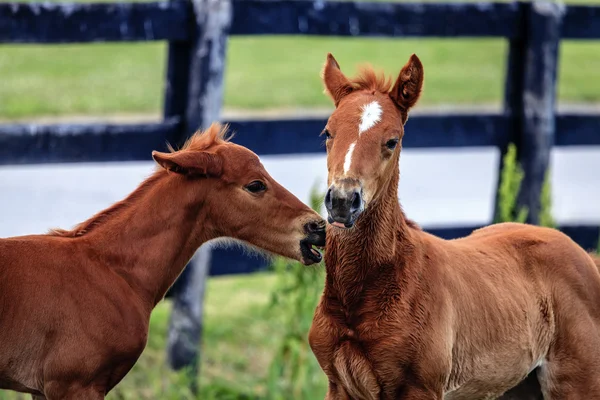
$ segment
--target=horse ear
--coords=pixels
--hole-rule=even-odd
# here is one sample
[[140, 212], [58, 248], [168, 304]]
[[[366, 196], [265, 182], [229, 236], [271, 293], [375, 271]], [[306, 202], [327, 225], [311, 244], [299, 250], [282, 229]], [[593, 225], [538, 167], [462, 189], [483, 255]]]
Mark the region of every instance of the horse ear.
[[322, 78], [326, 91], [333, 100], [336, 108], [342, 98], [352, 92], [353, 88], [351, 83], [342, 72], [339, 65], [331, 53], [327, 53], [327, 58], [322, 71]]
[[152, 155], [153, 159], [165, 170], [192, 177], [204, 176], [209, 177], [219, 177], [222, 172], [222, 160], [217, 154], [201, 151], [180, 151], [172, 153], [164, 153], [153, 150]]
[[400, 109], [406, 112], [406, 120], [408, 110], [416, 104], [420, 96], [423, 84], [424, 76], [424, 71], [422, 63], [417, 56], [413, 54], [400, 72], [398, 77], [392, 89], [389, 94], [391, 98]]

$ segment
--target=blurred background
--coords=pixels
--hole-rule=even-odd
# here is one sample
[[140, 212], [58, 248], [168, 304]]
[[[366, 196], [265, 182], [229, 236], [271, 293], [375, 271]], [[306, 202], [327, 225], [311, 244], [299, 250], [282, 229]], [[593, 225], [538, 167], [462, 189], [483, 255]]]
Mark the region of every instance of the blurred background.
[[[503, 39], [466, 39], [460, 38], [412, 39], [238, 36], [229, 38], [226, 63], [223, 118], [327, 116], [333, 109], [329, 98], [325, 96], [319, 74], [327, 52], [332, 52], [347, 75], [353, 75], [361, 64], [369, 63], [395, 77], [412, 52], [417, 54], [424, 64], [426, 76], [423, 97], [413, 113], [499, 111], [502, 107], [508, 43]], [[327, 382], [303, 340], [322, 286], [323, 267], [301, 269], [280, 259], [269, 271], [243, 275], [212, 277], [208, 280], [198, 398], [241, 399], [277, 398], [322, 399]], [[168, 45], [156, 42], [70, 45], [0, 45], [0, 123], [126, 122], [159, 121], [161, 117]], [[155, 169], [148, 153], [148, 161], [0, 166], [0, 237], [46, 232], [51, 227], [69, 228], [124, 197]], [[444, 149], [404, 149], [401, 158], [400, 200], [408, 216], [424, 227], [481, 226], [492, 222], [500, 153], [495, 147]], [[574, 146], [552, 149], [550, 168], [551, 215], [557, 224], [600, 225], [600, 147]], [[135, 368], [107, 398], [111, 399], [193, 399], [185, 372], [172, 372], [165, 364], [165, 346], [170, 300], [163, 301], [153, 313], [149, 345]], [[600, 112], [600, 42], [564, 40], [560, 42], [557, 95], [557, 110], [573, 112]], [[325, 153], [260, 157], [272, 176], [309, 205], [313, 194], [315, 207], [326, 182]], [[565, 3], [600, 5], [600, 0], [575, 0]], [[18, 399], [27, 397], [0, 392], [0, 399]], [[305, 134], [319, 136], [319, 130]]]

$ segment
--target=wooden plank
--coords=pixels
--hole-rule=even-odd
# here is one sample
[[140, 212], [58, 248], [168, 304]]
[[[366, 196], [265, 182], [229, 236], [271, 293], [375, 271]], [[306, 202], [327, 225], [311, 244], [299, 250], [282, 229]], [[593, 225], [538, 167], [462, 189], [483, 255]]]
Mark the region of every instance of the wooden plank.
[[[181, 126], [179, 117], [171, 117], [161, 123], [143, 124], [85, 124], [41, 125], [30, 124], [0, 125], [0, 164], [18, 164], [33, 163], [148, 160], [151, 150], [164, 149], [166, 141], [174, 144], [181, 139]], [[492, 114], [488, 115], [415, 116], [408, 120], [403, 146], [409, 148], [503, 146], [508, 139], [508, 119], [504, 116]], [[315, 153], [324, 152], [323, 139], [319, 135], [325, 124], [325, 119], [309, 119], [305, 120], [267, 120], [233, 121], [230, 126], [236, 134], [234, 141], [251, 149], [261, 155]]]
[[479, 147], [488, 146], [501, 147], [506, 146], [510, 135], [510, 121], [505, 115], [497, 114], [485, 114], [469, 115], [452, 114], [448, 115], [433, 116], [421, 115], [410, 117], [405, 126], [405, 136], [403, 140], [403, 148], [435, 148], [458, 147]]
[[556, 133], [555, 146], [600, 146], [600, 115], [582, 115], [564, 114], [556, 117]]
[[541, 194], [550, 158], [550, 152], [555, 140], [555, 113], [556, 79], [561, 26], [565, 8], [563, 4], [544, 1], [534, 1], [528, 11], [527, 20], [527, 40], [525, 46], [525, 63], [523, 71], [523, 90], [521, 94], [521, 99], [523, 108], [520, 121], [518, 147], [519, 160], [525, 173], [518, 199], [518, 207], [526, 207], [528, 211], [527, 222], [534, 224], [539, 224], [539, 212], [541, 208]]
[[[508, 144], [517, 142], [518, 133], [522, 124], [523, 112], [523, 101], [522, 97], [524, 81], [524, 74], [526, 51], [526, 38], [522, 36], [508, 40], [508, 58], [506, 64], [506, 69], [504, 101], [504, 112], [509, 118], [508, 139], [505, 146], [499, 147], [500, 155], [498, 162], [498, 173], [496, 176], [496, 194], [493, 200], [494, 202], [492, 221], [498, 220], [498, 213], [499, 209], [498, 204], [504, 158], [508, 149]], [[523, 3], [519, 9], [519, 30], [526, 31], [526, 15], [529, 13], [530, 3]]]
[[[523, 109], [522, 95], [524, 82], [524, 72], [526, 52], [526, 42], [527, 38], [521, 35], [508, 41], [508, 57], [506, 67], [504, 102], [504, 112], [514, 118], [513, 125], [513, 130], [516, 129]], [[523, 3], [519, 9], [517, 18], [518, 30], [524, 32], [526, 29], [526, 17], [530, 11], [530, 3]]]
[[[195, 19], [195, 35], [191, 41], [189, 53], [191, 57], [189, 61], [189, 85], [182, 134], [179, 138], [179, 143], [199, 128], [205, 129], [212, 123], [219, 120], [222, 106], [227, 37], [231, 21], [231, 4], [229, 0], [193, 0]], [[177, 290], [174, 294], [173, 310], [169, 325], [167, 345], [167, 359], [172, 369], [188, 368], [189, 377], [192, 384], [191, 390], [196, 394], [199, 364], [199, 349], [201, 340], [203, 317], [202, 312], [206, 281], [209, 273], [211, 253], [206, 245], [201, 247], [192, 261], [187, 267], [187, 271], [177, 283]]]
[[441, 37], [504, 37], [513, 38], [520, 34], [515, 18], [519, 8], [518, 3], [455, 3], [441, 4], [367, 2], [308, 0], [275, 0], [271, 1], [255, 0], [234, 0], [234, 14], [231, 35], [256, 35], [260, 34], [277, 35], [323, 35], [346, 36]]
[[[163, 148], [166, 140], [173, 142], [179, 135], [179, 118], [171, 118], [162, 123], [150, 124], [104, 125], [100, 124], [58, 125], [42, 125], [28, 124], [0, 125], [0, 164], [15, 164], [61, 162], [148, 160], [149, 151]], [[497, 115], [481, 116], [433, 116], [419, 115], [408, 120], [404, 147], [409, 148], [489, 146], [502, 146], [509, 138], [509, 118]], [[235, 142], [248, 147], [262, 155], [300, 153], [324, 153], [323, 140], [319, 135], [325, 123], [324, 119], [302, 120], [266, 120], [232, 121], [231, 126], [236, 133]], [[556, 117], [556, 146], [600, 145], [600, 115], [563, 114]]]
[[0, 3], [0, 43], [68, 43], [106, 41], [154, 41], [161, 40], [182, 41], [188, 39], [190, 31], [191, 6], [185, 1], [173, 2], [131, 3], [122, 2], [101, 4], [69, 3]]
[[176, 138], [179, 130], [179, 119], [172, 118], [161, 123], [139, 124], [79, 124], [45, 125], [26, 124], [0, 125], [0, 164], [26, 164], [68, 162], [85, 162], [151, 160], [151, 150], [165, 150], [167, 141], [171, 141]]
[[586, 250], [589, 251], [596, 251], [598, 247], [600, 233], [600, 229], [598, 226], [580, 225], [573, 225], [569, 226], [564, 226], [559, 229], [569, 236], [573, 240]]
[[164, 91], [163, 118], [178, 117], [184, 120], [188, 102], [188, 93], [190, 74], [190, 62], [192, 51], [192, 44], [189, 42], [169, 42], [167, 61], [166, 76]]
[[600, 39], [600, 6], [590, 6], [570, 5], [567, 8], [562, 31], [562, 37], [566, 39]]
[[[238, 249], [226, 248], [213, 249], [212, 256], [210, 274], [212, 276], [228, 275], [249, 273], [267, 270], [269, 265], [266, 259], [258, 256], [251, 256]], [[597, 246], [600, 233], [600, 229], [596, 226], [572, 226], [566, 225], [559, 229], [565, 233], [586, 250], [595, 250]], [[468, 235], [480, 226], [472, 226], [468, 227], [454, 227], [432, 228], [424, 228], [424, 230], [444, 239], [453, 239], [463, 237]]]
[[[402, 146], [406, 148], [455, 147], [504, 146], [508, 140], [509, 130], [509, 121], [507, 117], [499, 114], [481, 114], [477, 115], [420, 115], [409, 118], [405, 128], [405, 135]], [[311, 119], [259, 120], [235, 120], [229, 121], [231, 128], [235, 133], [234, 141], [239, 144], [248, 147], [260, 155], [313, 153], [324, 152], [324, 138], [319, 136], [326, 123], [326, 119], [318, 118]]]
[[199, 129], [205, 129], [212, 123], [220, 120], [221, 111], [223, 100], [223, 89], [226, 57], [226, 48], [232, 13], [230, 0], [193, 0], [196, 18], [196, 36], [192, 42], [191, 58], [189, 69], [190, 73], [186, 113], [184, 121], [184, 139]]

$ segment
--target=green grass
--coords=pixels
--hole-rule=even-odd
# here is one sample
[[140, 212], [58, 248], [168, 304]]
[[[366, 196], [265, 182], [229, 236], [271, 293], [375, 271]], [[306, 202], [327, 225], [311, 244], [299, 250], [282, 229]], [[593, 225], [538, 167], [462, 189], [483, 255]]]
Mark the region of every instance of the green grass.
[[[230, 109], [251, 109], [309, 107], [330, 107], [330, 100], [324, 95], [319, 75], [326, 53], [332, 51], [347, 74], [354, 74], [359, 64], [369, 63], [395, 76], [412, 52], [418, 53], [424, 64], [426, 72], [425, 89], [421, 105], [450, 104], [501, 104], [507, 46], [505, 41], [497, 39], [376, 39], [354, 38], [276, 37], [235, 37], [230, 40], [225, 81], [225, 106]], [[160, 114], [164, 86], [166, 47], [164, 43], [116, 44], [26, 46], [0, 45], [0, 119], [24, 119], [38, 116], [132, 114]], [[567, 42], [562, 43], [558, 93], [561, 102], [600, 102], [600, 42]]]
[[320, 38], [300, 37], [296, 38], [238, 38], [231, 41], [226, 77], [226, 91], [225, 102], [227, 106], [252, 108], [309, 106], [330, 106], [330, 100], [325, 96], [319, 74], [327, 52], [331, 52], [348, 75], [354, 74], [359, 64], [368, 63], [395, 77], [412, 52], [417, 53], [425, 65], [426, 74], [424, 103], [459, 103], [499, 102], [501, 97], [503, 67], [501, 62], [506, 46], [501, 40], [407, 40], [351, 38]]
[[163, 83], [162, 68], [156, 68], [164, 63], [165, 48], [164, 44], [89, 44], [72, 46], [1, 46], [0, 51], [0, 75], [4, 77], [0, 89], [0, 117], [15, 118], [42, 115], [73, 114], [92, 114], [146, 112], [156, 112], [161, 104], [161, 94]]

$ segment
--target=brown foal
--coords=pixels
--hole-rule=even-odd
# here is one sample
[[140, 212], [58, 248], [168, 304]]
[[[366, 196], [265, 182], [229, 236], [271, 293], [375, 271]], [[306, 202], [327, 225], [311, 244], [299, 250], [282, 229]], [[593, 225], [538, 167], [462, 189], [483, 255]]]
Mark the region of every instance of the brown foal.
[[153, 152], [152, 156], [161, 167], [126, 198], [69, 231], [56, 230], [46, 234], [0, 239], [0, 388], [33, 394], [34, 399], [63, 400], [77, 399], [100, 400], [127, 374], [145, 348], [151, 311], [163, 297], [200, 245], [219, 236], [235, 238], [261, 249], [310, 264], [320, 261], [321, 256], [312, 246], [324, 246], [325, 224], [321, 217], [271, 178], [253, 152], [227, 141], [224, 129], [215, 124], [204, 133], [195, 134], [181, 150], [168, 153]]
[[[328, 400], [358, 400], [491, 399], [500, 397], [532, 373], [536, 374], [545, 399], [600, 399], [600, 274], [593, 258], [567, 236], [556, 230], [515, 223], [496, 224], [476, 231], [468, 237], [447, 241], [426, 233], [405, 217], [398, 200], [399, 156], [409, 109], [414, 106], [420, 96], [424, 75], [422, 64], [415, 55], [411, 56], [394, 83], [366, 68], [356, 79], [347, 79], [332, 56], [328, 55], [323, 72], [324, 84], [336, 107], [325, 127], [329, 189], [325, 199], [328, 217], [325, 263], [327, 274], [323, 296], [316, 310], [309, 338], [314, 353], [329, 380]], [[527, 380], [535, 390], [536, 375]]]

